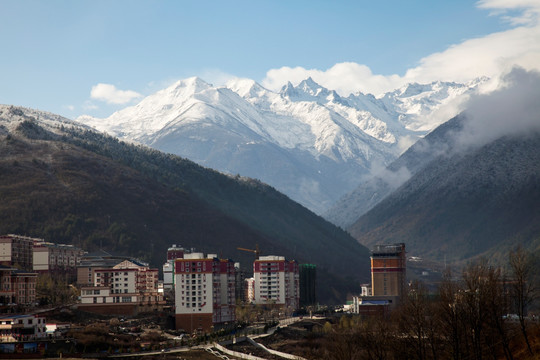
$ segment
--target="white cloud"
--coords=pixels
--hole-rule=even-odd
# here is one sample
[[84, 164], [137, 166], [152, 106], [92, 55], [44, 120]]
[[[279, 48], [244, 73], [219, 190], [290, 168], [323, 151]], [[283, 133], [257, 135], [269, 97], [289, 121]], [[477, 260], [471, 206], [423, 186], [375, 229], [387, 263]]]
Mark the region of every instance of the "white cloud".
[[432, 54], [420, 60], [419, 65], [406, 71], [404, 75], [387, 75], [373, 74], [368, 66], [352, 62], [339, 63], [326, 70], [284, 67], [269, 70], [261, 84], [273, 90], [277, 90], [290, 81], [295, 85], [310, 76], [317, 82], [326, 87], [337, 91], [343, 95], [359, 91], [376, 95], [392, 90], [410, 82], [427, 83], [434, 81], [448, 81], [465, 82], [481, 76], [496, 78], [516, 65], [528, 70], [540, 70], [540, 2], [536, 0], [484, 0], [477, 3], [478, 7], [496, 12], [499, 16], [517, 26], [509, 30], [467, 40], [451, 46], [444, 51]]
[[457, 136], [458, 148], [466, 148], [470, 145], [478, 146], [507, 135], [520, 135], [540, 132], [540, 71], [527, 71], [521, 68], [515, 68], [502, 77], [499, 88], [491, 93], [474, 96], [467, 102], [465, 114], [468, 119], [463, 129]]
[[[538, 18], [540, 14], [540, 4], [538, 0], [480, 0], [477, 4], [478, 8], [490, 9], [492, 10], [491, 15], [500, 17], [511, 24], [516, 25], [533, 25], [538, 23]], [[507, 15], [511, 10], [518, 10], [517, 14]]]
[[378, 94], [401, 85], [402, 81], [398, 75], [385, 76], [379, 75], [374, 75], [367, 66], [351, 62], [344, 62], [335, 65], [329, 69], [324, 71], [315, 69], [307, 69], [300, 67], [291, 68], [289, 67], [283, 67], [279, 69], [273, 69], [267, 72], [266, 78], [262, 81], [262, 85], [273, 90], [278, 90], [289, 81], [295, 85], [310, 77], [316, 82], [328, 88], [333, 89], [344, 95], [360, 91]]
[[125, 104], [130, 102], [135, 99], [142, 97], [142, 95], [134, 91], [130, 90], [121, 90], [117, 89], [114, 85], [110, 84], [100, 83], [92, 87], [91, 92], [91, 98], [97, 100], [104, 101], [110, 104]]

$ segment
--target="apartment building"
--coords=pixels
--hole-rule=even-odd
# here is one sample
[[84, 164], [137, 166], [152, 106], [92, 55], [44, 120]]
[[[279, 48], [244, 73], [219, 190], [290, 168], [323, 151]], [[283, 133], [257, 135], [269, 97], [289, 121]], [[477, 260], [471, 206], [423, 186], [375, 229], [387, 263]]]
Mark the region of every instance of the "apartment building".
[[77, 248], [72, 245], [58, 244], [42, 241], [35, 241], [33, 247], [33, 271], [40, 273], [47, 273], [56, 276], [65, 276], [67, 281], [71, 282], [76, 279], [77, 271], [77, 266], [83, 253], [81, 249]]
[[214, 254], [208, 254], [205, 258], [203, 253], [184, 254], [182, 258], [175, 260], [175, 308], [176, 328], [191, 332], [210, 332], [218, 327], [236, 321], [235, 310], [235, 269], [233, 260], [220, 259]]
[[148, 265], [148, 264], [127, 256], [117, 255], [113, 255], [103, 250], [99, 250], [95, 252], [83, 254], [80, 259], [77, 269], [77, 285], [82, 286], [92, 286], [94, 283], [94, 270], [97, 269], [112, 268], [124, 261], [127, 260], [143, 267]]
[[36, 273], [28, 272], [10, 267], [0, 266], [0, 304], [4, 305], [13, 304], [29, 305], [35, 303], [36, 299], [36, 293], [37, 275]]
[[33, 271], [33, 247], [35, 242], [43, 242], [43, 240], [24, 236], [10, 234], [0, 236], [0, 265], [19, 268], [28, 271]]
[[92, 270], [93, 278], [93, 286], [83, 286], [81, 289], [81, 303], [78, 307], [82, 310], [99, 313], [108, 314], [122, 314], [127, 315], [136, 313], [142, 311], [161, 309], [164, 304], [163, 296], [158, 290], [158, 269], [152, 269], [129, 260], [125, 260], [111, 268], [96, 268]]
[[163, 272], [163, 288], [165, 292], [169, 292], [174, 291], [174, 280], [175, 280], [174, 276], [175, 272], [174, 270], [175, 264], [175, 260], [179, 258], [183, 258], [184, 254], [190, 252], [190, 251], [180, 246], [178, 247], [174, 243], [167, 251], [167, 259], [162, 268]]
[[299, 284], [299, 267], [297, 262], [293, 260], [291, 261], [287, 260], [282, 256], [262, 256], [255, 260], [253, 265], [254, 271], [254, 303], [259, 304], [265, 304], [278, 305], [283, 307], [291, 312], [299, 308], [299, 299], [300, 295]]

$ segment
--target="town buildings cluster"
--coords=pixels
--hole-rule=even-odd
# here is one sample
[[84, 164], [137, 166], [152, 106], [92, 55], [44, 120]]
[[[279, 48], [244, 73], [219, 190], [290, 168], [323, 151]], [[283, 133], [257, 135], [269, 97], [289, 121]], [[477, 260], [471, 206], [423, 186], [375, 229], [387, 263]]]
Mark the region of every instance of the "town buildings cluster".
[[[112, 255], [102, 250], [90, 254], [72, 245], [57, 244], [34, 238], [16, 235], [2, 235], [0, 239], [0, 306], [7, 309], [0, 318], [0, 343], [17, 345], [22, 341], [43, 339], [51, 333], [44, 317], [40, 313], [31, 314], [26, 311], [21, 314], [8, 313], [21, 305], [27, 309], [37, 304], [37, 279], [40, 274], [47, 274], [68, 284], [75, 284], [80, 291], [79, 302], [75, 305], [83, 311], [112, 315], [134, 315], [141, 312], [160, 311], [167, 306], [174, 311], [176, 329], [192, 333], [207, 333], [232, 326], [236, 323], [237, 305], [258, 305], [285, 315], [291, 315], [301, 307], [305, 308], [316, 304], [316, 266], [312, 264], [300, 264], [296, 261], [273, 255], [261, 256], [259, 250], [252, 250], [256, 256], [251, 266], [253, 277], [245, 276], [250, 272], [231, 260], [174, 245], [167, 250], [166, 261], [163, 267], [163, 280], [159, 280], [159, 270], [139, 260], [124, 256]], [[395, 308], [406, 291], [406, 267], [405, 244], [377, 245], [371, 250], [371, 283], [362, 286], [362, 294], [353, 298], [352, 311], [363, 315], [384, 314]]]
[[[163, 266], [164, 280], [163, 289], [174, 292], [176, 326], [189, 332], [200, 331], [206, 332], [236, 321], [236, 303], [241, 302], [252, 304], [259, 304], [279, 308], [286, 312], [291, 313], [299, 308], [300, 300], [300, 267], [296, 261], [286, 259], [282, 256], [258, 256], [253, 263], [253, 277], [245, 279], [245, 273], [238, 264], [229, 259], [221, 259], [215, 254], [205, 254], [173, 245], [167, 252], [167, 261]], [[310, 285], [311, 299], [315, 301], [315, 287]], [[316, 276], [313, 270], [312, 277]], [[314, 277], [310, 284], [315, 282]]]
[[78, 263], [83, 251], [71, 245], [57, 244], [51, 243], [41, 239], [17, 235], [1, 235], [0, 240], [0, 302], [1, 306], [7, 304], [29, 305], [36, 302], [36, 287], [38, 274], [48, 273], [54, 276], [62, 276], [67, 282], [74, 280]]
[[[52, 278], [62, 279], [66, 284], [75, 283], [80, 290], [80, 300], [77, 306], [80, 310], [104, 314], [129, 315], [141, 312], [161, 310], [166, 304], [165, 297], [174, 298], [174, 309], [177, 328], [190, 332], [199, 331], [208, 332], [236, 321], [236, 303], [259, 304], [282, 309], [284, 313], [291, 313], [300, 307], [300, 276], [302, 268], [296, 261], [280, 256], [257, 256], [253, 264], [253, 277], [246, 278], [246, 271], [230, 259], [221, 259], [215, 254], [204, 254], [191, 249], [187, 250], [175, 245], [168, 249], [163, 271], [163, 280], [159, 281], [159, 271], [145, 263], [133, 258], [112, 255], [102, 250], [89, 254], [74, 246], [51, 243], [42, 239], [16, 235], [2, 235], [0, 239], [0, 304], [35, 305], [37, 300], [36, 295], [37, 279], [39, 274], [49, 274]], [[315, 266], [310, 264], [310, 273], [306, 278], [306, 287], [303, 291], [309, 302], [315, 302]], [[42, 331], [37, 325], [38, 319], [31, 320], [33, 330], [24, 330], [26, 336], [33, 332], [35, 336]], [[10, 328], [9, 334], [23, 336]]]

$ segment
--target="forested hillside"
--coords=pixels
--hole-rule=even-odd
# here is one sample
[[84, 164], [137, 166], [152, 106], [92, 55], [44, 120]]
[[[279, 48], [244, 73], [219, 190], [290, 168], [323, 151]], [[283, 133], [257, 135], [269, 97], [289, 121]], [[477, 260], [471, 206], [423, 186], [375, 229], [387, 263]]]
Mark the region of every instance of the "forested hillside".
[[43, 122], [49, 114], [13, 107], [2, 107], [0, 113], [0, 233], [13, 233], [45, 238], [49, 241], [72, 243], [90, 251], [102, 247], [108, 250], [137, 256], [158, 267], [164, 262], [166, 248], [174, 243], [231, 258], [251, 270], [252, 254], [238, 251], [237, 247], [254, 248], [257, 243], [264, 254], [284, 255], [299, 261], [318, 264], [319, 294], [322, 301], [335, 302], [369, 277], [369, 255], [367, 250], [347, 234], [261, 182], [251, 179], [227, 176], [197, 165], [189, 160], [121, 142], [114, 138], [71, 124], [67, 120]]

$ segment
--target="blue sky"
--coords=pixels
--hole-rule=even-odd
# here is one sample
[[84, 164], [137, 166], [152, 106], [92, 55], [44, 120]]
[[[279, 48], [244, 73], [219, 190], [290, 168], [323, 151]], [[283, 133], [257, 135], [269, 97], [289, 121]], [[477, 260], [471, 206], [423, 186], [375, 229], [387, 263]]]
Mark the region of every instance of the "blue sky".
[[[308, 75], [328, 87], [341, 91], [381, 92], [409, 81], [451, 80], [462, 81], [482, 73], [462, 70], [442, 71], [432, 64], [456, 63], [452, 58], [468, 58], [455, 51], [462, 50], [472, 58], [480, 57], [472, 49], [479, 49], [479, 55], [497, 57], [481, 47], [494, 48], [523, 39], [521, 47], [509, 50], [514, 58], [528, 56], [523, 49], [538, 34], [538, 0], [436, 1], [204, 1], [70, 0], [60, 1], [0, 0], [0, 103], [25, 106], [53, 112], [72, 118], [82, 114], [104, 116], [162, 88], [176, 80], [198, 75], [210, 83], [218, 84], [232, 77], [249, 77], [270, 88], [277, 88], [288, 79], [295, 82]], [[98, 95], [98, 84], [110, 86]], [[119, 94], [114, 92], [125, 91], [115, 100], [106, 96]], [[488, 76], [496, 71], [487, 67]], [[461, 69], [474, 68], [463, 63]], [[534, 61], [529, 57], [524, 67]]]

